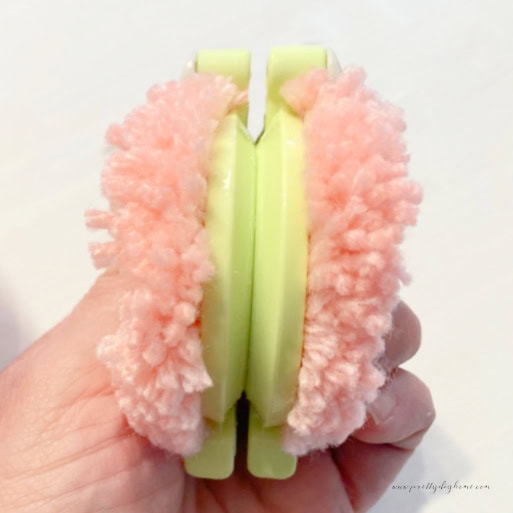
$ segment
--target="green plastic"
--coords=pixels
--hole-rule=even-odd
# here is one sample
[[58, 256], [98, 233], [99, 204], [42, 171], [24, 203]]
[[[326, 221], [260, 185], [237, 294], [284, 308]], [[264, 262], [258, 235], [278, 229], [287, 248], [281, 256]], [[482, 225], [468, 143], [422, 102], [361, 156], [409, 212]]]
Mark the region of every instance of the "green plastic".
[[277, 479], [285, 479], [293, 475], [297, 466], [297, 457], [284, 452], [281, 447], [282, 441], [281, 426], [271, 427], [264, 427], [260, 418], [253, 407], [250, 411], [247, 450], [247, 463], [248, 469], [255, 477]]
[[205, 225], [209, 236], [209, 246], [216, 273], [210, 282], [205, 286], [201, 318], [201, 336], [204, 346], [203, 357], [214, 385], [202, 394], [203, 416], [221, 423], [225, 414], [238, 400], [244, 389], [245, 382], [251, 306], [254, 228], [255, 161], [254, 146], [239, 118], [234, 114], [229, 114], [222, 123], [216, 135], [212, 151]]
[[303, 180], [304, 159], [302, 121], [281, 109], [276, 115], [257, 145], [257, 190], [254, 277], [250, 353], [246, 391], [248, 399], [256, 409], [265, 426], [276, 426], [284, 423], [293, 404], [301, 356], [307, 268], [307, 244], [306, 207]]
[[225, 421], [221, 424], [210, 421], [207, 421], [208, 436], [203, 445], [201, 452], [185, 460], [185, 468], [188, 474], [197, 477], [212, 479], [223, 479], [228, 477], [232, 474], [234, 465], [234, 460], [236, 453], [236, 413], [234, 407], [226, 414]]
[[326, 49], [318, 47], [280, 47], [273, 49], [268, 62], [267, 77], [268, 96], [264, 132], [257, 143], [257, 190], [254, 277], [250, 349], [246, 393], [251, 404], [247, 464], [249, 471], [256, 476], [283, 480], [293, 474], [296, 466], [296, 458], [281, 450], [281, 429], [295, 400], [303, 343], [303, 327], [306, 293], [308, 238], [306, 203], [303, 175], [304, 162], [303, 123], [286, 104], [278, 93], [284, 82], [315, 67], [326, 67]]
[[[196, 71], [199, 73], [214, 73], [219, 75], [231, 77], [234, 83], [242, 90], [247, 89], [249, 83], [250, 73], [250, 52], [246, 49], [216, 49], [212, 50], [204, 50], [198, 53], [196, 57]], [[240, 106], [237, 110], [243, 124], [247, 126], [248, 112], [248, 104]]]
[[285, 423], [287, 415], [293, 405], [301, 358], [307, 267], [307, 243], [306, 208], [302, 175], [304, 162], [301, 121], [281, 109], [275, 116], [257, 145], [257, 159], [258, 163], [254, 279], [250, 349], [246, 394], [251, 404], [251, 416], [253, 420], [248, 431], [248, 453], [247, 466], [251, 473], [260, 477], [285, 478], [289, 476], [290, 466], [296, 464], [282, 465], [281, 460], [289, 461], [291, 457], [282, 453], [280, 429], [275, 428]]
[[[221, 479], [232, 473], [236, 442], [236, 427], [234, 407], [242, 393], [245, 384], [251, 305], [254, 229], [255, 178], [256, 165], [254, 145], [242, 121], [240, 113], [232, 113], [225, 118], [219, 126], [214, 139], [210, 159], [205, 226], [208, 234], [211, 258], [216, 270], [215, 277], [205, 286], [201, 312], [201, 337], [203, 344], [203, 358], [214, 385], [202, 394], [202, 412], [208, 423], [210, 434], [201, 452], [185, 462], [187, 471], [193, 476]], [[248, 86], [249, 76], [248, 54], [240, 51], [219, 52], [215, 52], [220, 65], [217, 70], [211, 51], [207, 55], [202, 52], [198, 55], [197, 72], [215, 71], [219, 74], [231, 74], [243, 89]]]
[[298, 76], [310, 70], [314, 67], [326, 68], [327, 64], [328, 56], [326, 48], [318, 46], [284, 46], [272, 48], [267, 65], [267, 97], [266, 102], [265, 125], [266, 129], [273, 118], [280, 110], [284, 110], [292, 114], [292, 112], [280, 94], [280, 90], [285, 81]]

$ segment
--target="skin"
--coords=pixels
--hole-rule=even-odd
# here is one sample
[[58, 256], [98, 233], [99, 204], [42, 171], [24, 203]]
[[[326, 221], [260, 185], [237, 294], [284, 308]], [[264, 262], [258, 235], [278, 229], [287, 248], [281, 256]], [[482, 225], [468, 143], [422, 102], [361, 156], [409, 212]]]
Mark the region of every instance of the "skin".
[[[113, 271], [101, 276], [71, 314], [35, 343], [0, 374], [0, 512], [11, 513], [71, 511], [75, 513], [148, 513], [295, 512], [351, 513], [367, 511], [382, 495], [418, 444], [434, 420], [435, 412], [428, 388], [412, 374], [397, 367], [417, 353], [420, 343], [420, 325], [414, 313], [402, 302], [394, 313], [394, 327], [386, 339], [386, 351], [381, 363], [391, 375], [376, 403], [369, 407], [369, 417], [365, 425], [357, 431], [340, 447], [300, 458], [296, 475], [287, 480], [277, 481], [253, 478], [244, 467], [244, 442], [239, 442], [236, 470], [228, 480], [216, 481], [195, 479], [185, 474], [180, 459], [167, 455], [130, 430], [117, 407], [108, 372], [96, 359], [95, 346], [100, 337], [115, 330], [117, 321], [116, 302], [131, 285]], [[239, 441], [244, 439], [245, 421], [242, 403]]]

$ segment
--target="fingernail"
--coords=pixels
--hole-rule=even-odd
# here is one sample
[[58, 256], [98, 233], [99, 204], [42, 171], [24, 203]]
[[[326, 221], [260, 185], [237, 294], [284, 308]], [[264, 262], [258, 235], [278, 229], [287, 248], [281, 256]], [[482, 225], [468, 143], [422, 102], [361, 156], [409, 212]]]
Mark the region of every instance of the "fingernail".
[[368, 412], [371, 416], [376, 424], [381, 424], [388, 420], [392, 415], [395, 409], [397, 402], [395, 394], [385, 388], [386, 389], [381, 390], [378, 396], [374, 402], [368, 405]]

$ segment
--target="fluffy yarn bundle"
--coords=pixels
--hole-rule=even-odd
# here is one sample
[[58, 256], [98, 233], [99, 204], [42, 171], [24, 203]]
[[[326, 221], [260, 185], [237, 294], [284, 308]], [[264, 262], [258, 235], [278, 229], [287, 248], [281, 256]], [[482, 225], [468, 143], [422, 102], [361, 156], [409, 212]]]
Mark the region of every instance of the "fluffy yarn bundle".
[[102, 189], [111, 206], [111, 212], [90, 211], [85, 214], [88, 227], [107, 229], [112, 238], [112, 242], [91, 244], [91, 254], [97, 267], [111, 267], [131, 277], [137, 284], [134, 290], [126, 294], [120, 306], [120, 325], [117, 332], [102, 339], [97, 348], [98, 357], [111, 371], [113, 385], [120, 407], [132, 428], [156, 445], [176, 454], [187, 456], [200, 450], [204, 437], [204, 426], [201, 414], [200, 393], [212, 384], [203, 362], [199, 328], [200, 306], [204, 284], [212, 277], [214, 270], [209, 255], [207, 235], [204, 225], [207, 191], [208, 160], [215, 131], [220, 122], [231, 109], [247, 101], [247, 94], [241, 91], [227, 78], [208, 74], [193, 75], [186, 80], [153, 87], [147, 94], [147, 103], [130, 113], [123, 123], [111, 127], [107, 134], [107, 141], [119, 149], [108, 157], [102, 175]]
[[374, 400], [386, 376], [375, 364], [384, 349], [383, 337], [391, 326], [391, 314], [398, 301], [399, 283], [407, 280], [398, 246], [402, 239], [405, 226], [415, 224], [418, 204], [422, 195], [420, 186], [406, 178], [408, 161], [402, 136], [405, 125], [397, 108], [379, 99], [364, 83], [365, 75], [361, 69], [347, 68], [335, 79], [329, 81], [327, 71], [316, 69], [285, 84], [281, 92], [289, 104], [304, 120], [306, 161], [305, 180], [309, 219], [309, 240], [308, 273], [303, 353], [296, 402], [288, 417], [284, 432], [284, 449], [299, 456], [312, 450], [340, 444], [365, 421], [366, 404]]
[[[199, 324], [203, 285], [214, 275], [204, 224], [209, 154], [217, 126], [228, 112], [248, 99], [228, 78], [196, 74], [183, 81], [155, 87], [148, 92], [147, 103], [132, 112], [123, 123], [109, 128], [107, 141], [118, 148], [108, 157], [102, 176], [103, 191], [110, 203], [110, 212], [90, 211], [86, 215], [88, 227], [107, 229], [113, 241], [90, 245], [96, 267], [111, 267], [128, 276], [138, 285], [123, 297], [118, 331], [99, 341], [98, 357], [111, 371], [113, 386], [121, 408], [132, 428], [158, 446], [185, 457], [199, 451], [205, 436], [200, 396], [212, 383], [203, 363]], [[365, 421], [366, 405], [375, 399], [386, 375], [375, 365], [384, 348], [383, 337], [391, 326], [391, 314], [398, 301], [399, 283], [408, 281], [398, 247], [406, 226], [415, 224], [421, 188], [407, 178], [407, 156], [402, 136], [405, 126], [399, 110], [381, 100], [365, 86], [363, 71], [351, 67], [331, 81], [326, 71], [317, 69], [286, 83], [282, 92], [291, 107], [304, 118], [306, 158], [305, 180], [309, 217], [308, 279], [303, 352], [296, 401], [288, 417], [283, 440], [285, 450], [297, 455], [339, 444]]]

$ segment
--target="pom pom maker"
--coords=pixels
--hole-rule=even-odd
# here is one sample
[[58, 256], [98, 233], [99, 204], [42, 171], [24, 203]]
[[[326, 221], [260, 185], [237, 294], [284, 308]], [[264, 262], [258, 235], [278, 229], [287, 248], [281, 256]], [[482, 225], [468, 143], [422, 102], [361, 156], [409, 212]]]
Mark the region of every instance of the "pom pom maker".
[[[214, 385], [202, 394], [203, 415], [206, 419], [210, 433], [200, 453], [186, 459], [185, 468], [190, 475], [215, 479], [225, 478], [232, 473], [236, 447], [236, 402], [244, 390], [250, 403], [247, 449], [247, 467], [252, 474], [259, 477], [282, 479], [293, 475], [297, 459], [281, 449], [281, 427], [293, 404], [301, 359], [307, 266], [307, 229], [305, 197], [302, 176], [304, 165], [303, 122], [286, 104], [279, 92], [284, 82], [316, 67], [337, 69], [336, 59], [324, 47], [301, 47], [281, 47], [273, 49], [268, 60], [265, 128], [254, 145], [247, 131], [247, 107], [227, 116], [219, 130], [213, 148], [209, 183], [206, 224], [216, 275], [205, 289], [201, 321], [205, 363]], [[241, 90], [248, 88], [250, 71], [250, 54], [244, 50], [199, 51], [194, 68], [197, 73], [210, 72], [231, 77]]]

